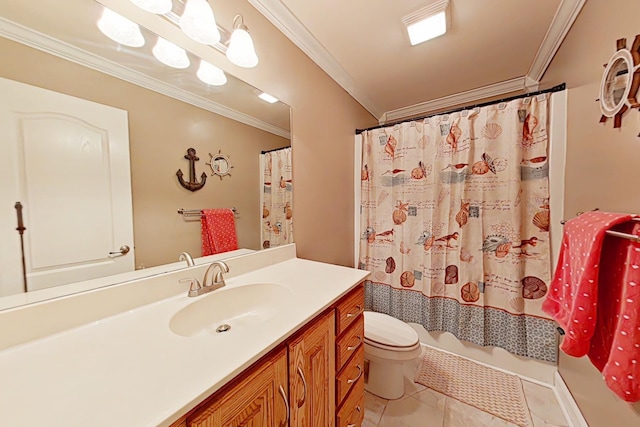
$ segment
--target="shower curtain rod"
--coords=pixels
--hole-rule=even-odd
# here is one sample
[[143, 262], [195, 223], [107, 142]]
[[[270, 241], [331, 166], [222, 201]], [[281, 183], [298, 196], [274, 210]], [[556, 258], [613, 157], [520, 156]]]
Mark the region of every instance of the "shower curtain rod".
[[282, 147], [269, 150], [265, 150], [261, 151], [261, 154], [264, 154], [276, 151], [278, 151], [284, 149], [292, 147], [290, 146], [284, 146], [286, 147]]
[[441, 115], [451, 114], [460, 111], [483, 107], [504, 102], [512, 101], [517, 99], [535, 96], [546, 93], [558, 92], [566, 89], [566, 84], [563, 83], [551, 88], [513, 96], [501, 99], [490, 101], [478, 104], [461, 107], [451, 110], [418, 117], [399, 120], [394, 122], [363, 129], [356, 129], [356, 135], [366, 131], [388, 127], [401, 123], [427, 119], [428, 118]]

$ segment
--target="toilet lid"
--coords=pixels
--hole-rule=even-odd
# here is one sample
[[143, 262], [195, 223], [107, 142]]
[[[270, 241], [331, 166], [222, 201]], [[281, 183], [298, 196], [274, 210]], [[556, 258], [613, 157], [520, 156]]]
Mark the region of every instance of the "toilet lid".
[[364, 311], [364, 321], [365, 339], [369, 341], [391, 347], [402, 348], [415, 346], [419, 340], [418, 334], [412, 327], [400, 320], [385, 314], [368, 311]]

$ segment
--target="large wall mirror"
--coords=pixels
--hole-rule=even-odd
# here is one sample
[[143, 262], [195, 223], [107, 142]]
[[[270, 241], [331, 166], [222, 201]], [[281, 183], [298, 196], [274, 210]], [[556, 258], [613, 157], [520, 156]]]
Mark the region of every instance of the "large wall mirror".
[[[262, 228], [275, 229], [274, 225], [263, 220], [262, 194], [265, 188], [262, 152], [273, 152], [290, 145], [290, 107], [279, 101], [270, 104], [258, 98], [260, 91], [225, 72], [227, 83], [220, 86], [205, 84], [196, 77], [202, 56], [186, 51], [191, 65], [183, 69], [170, 68], [157, 61], [150, 52], [158, 37], [147, 29], [141, 28], [146, 44], [136, 49], [118, 44], [101, 34], [96, 24], [103, 12], [103, 6], [94, 0], [66, 0], [62, 9], [58, 2], [1, 2], [0, 8], [0, 49], [3, 59], [0, 64], [0, 78], [18, 82], [115, 108], [127, 112], [132, 205], [134, 266], [139, 275], [146, 270], [151, 274], [183, 267], [185, 263], [176, 263], [181, 252], [188, 251], [195, 259], [201, 255], [201, 229], [199, 217], [179, 214], [180, 209], [189, 210], [234, 208], [238, 245], [240, 249], [257, 250], [267, 247], [261, 237]], [[54, 294], [47, 289], [24, 293], [21, 284], [7, 278], [6, 271], [16, 270], [15, 257], [8, 257], [6, 245], [0, 247], [0, 309], [39, 300], [33, 294], [58, 295], [66, 289], [73, 293], [84, 290], [72, 284], [59, 286]], [[198, 191], [187, 191], [177, 182], [176, 171], [180, 168], [188, 177], [189, 163], [184, 157], [189, 148], [194, 148], [200, 160], [195, 163], [197, 177], [204, 171], [210, 176], [206, 185]], [[218, 153], [223, 153], [233, 166], [233, 173], [222, 180], [212, 174], [206, 163]], [[13, 202], [0, 208], [0, 227], [11, 233], [18, 245], [16, 210]], [[80, 180], [90, 172], [81, 164], [61, 171]], [[169, 34], [179, 30], [175, 22], [162, 17]], [[173, 0], [174, 10], [181, 11], [184, 6], [181, 0]], [[78, 221], [86, 221], [71, 210], [65, 215]], [[211, 59], [226, 58], [212, 47]], [[219, 7], [233, 8], [233, 2], [221, 1]], [[219, 22], [219, 26], [231, 30], [231, 22]], [[77, 231], [73, 226], [63, 232], [73, 236]], [[26, 223], [25, 239], [33, 231]], [[16, 186], [15, 182], [3, 182], [0, 186]], [[92, 239], [91, 235], [83, 231], [82, 239]], [[282, 211], [290, 217], [291, 205]], [[11, 260], [12, 266], [2, 265], [6, 258]], [[122, 244], [113, 241], [116, 252]], [[225, 10], [222, 17], [234, 13]], [[64, 237], [57, 240], [64, 246]], [[114, 283], [106, 279], [100, 283]]]

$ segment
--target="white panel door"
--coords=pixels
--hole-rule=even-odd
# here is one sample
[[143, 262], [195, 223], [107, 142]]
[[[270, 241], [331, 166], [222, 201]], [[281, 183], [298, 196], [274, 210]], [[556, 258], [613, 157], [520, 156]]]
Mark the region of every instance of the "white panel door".
[[[5, 79], [0, 78], [0, 208], [0, 296], [23, 292], [20, 244], [15, 205], [18, 200], [23, 204], [25, 254], [28, 289], [33, 290], [134, 270], [132, 213], [127, 112], [122, 110]], [[123, 256], [117, 251], [127, 245], [131, 250]]]

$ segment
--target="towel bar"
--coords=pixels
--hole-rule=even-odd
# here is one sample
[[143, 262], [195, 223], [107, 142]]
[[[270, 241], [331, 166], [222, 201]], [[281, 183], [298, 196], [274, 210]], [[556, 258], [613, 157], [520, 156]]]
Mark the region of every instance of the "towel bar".
[[[605, 234], [609, 235], [630, 240], [637, 243], [640, 243], [640, 236], [634, 235], [613, 230], [607, 230]], [[640, 222], [640, 217], [635, 217], [630, 220], [636, 222]], [[563, 226], [566, 222], [566, 220], [561, 220], [560, 222]], [[584, 213], [585, 212], [578, 212], [577, 216], [583, 213]], [[599, 210], [600, 209], [596, 208], [595, 211]]]
[[[181, 208], [176, 212], [181, 215], [182, 215], [187, 218], [190, 217], [200, 217], [202, 216], [201, 209], [185, 209]], [[234, 215], [238, 215], [238, 213], [235, 207], [233, 207], [229, 209], [233, 211]]]

